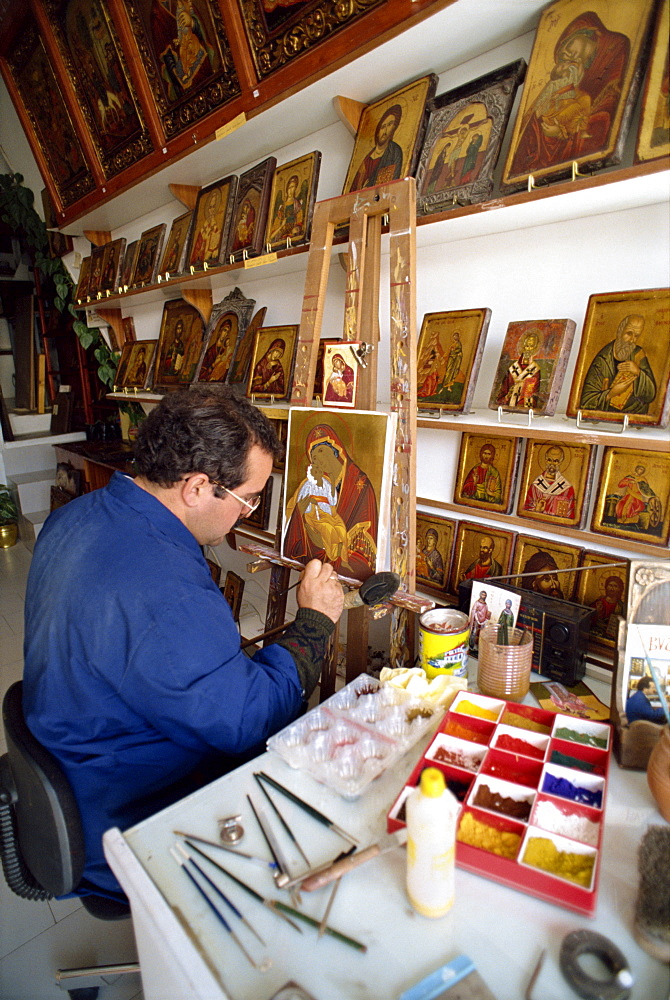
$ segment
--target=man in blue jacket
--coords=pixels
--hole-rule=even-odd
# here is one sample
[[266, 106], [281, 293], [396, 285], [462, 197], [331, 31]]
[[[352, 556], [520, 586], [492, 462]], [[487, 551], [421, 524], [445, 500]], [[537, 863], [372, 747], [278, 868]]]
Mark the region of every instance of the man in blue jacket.
[[281, 447], [270, 424], [257, 408], [224, 385], [204, 385], [167, 395], [141, 425], [135, 450], [136, 479], [115, 473], [109, 484], [52, 512], [37, 540], [28, 581], [25, 620], [24, 713], [36, 738], [58, 758], [72, 786], [82, 816], [87, 862], [80, 890], [113, 895], [121, 889], [104, 859], [101, 837], [112, 825], [125, 829], [183, 795], [186, 777], [213, 764], [225, 771], [262, 746], [267, 737], [294, 719], [317, 684], [328, 641], [343, 608], [343, 591], [331, 567], [313, 559], [305, 568], [297, 593], [298, 613], [280, 639], [249, 658], [240, 648], [240, 637], [227, 603], [213, 581], [200, 546], [220, 544], [237, 521], [255, 508]]
[[638, 680], [635, 692], [627, 698], [625, 712], [627, 719], [629, 723], [641, 719], [661, 724], [666, 722], [665, 712], [662, 707], [654, 708], [650, 703], [650, 699], [653, 695], [654, 689], [652, 678], [648, 675], [644, 675]]

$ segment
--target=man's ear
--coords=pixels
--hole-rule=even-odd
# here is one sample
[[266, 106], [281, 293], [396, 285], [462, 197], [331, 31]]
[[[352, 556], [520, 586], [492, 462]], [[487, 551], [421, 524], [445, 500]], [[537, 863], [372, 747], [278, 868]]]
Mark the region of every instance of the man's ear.
[[195, 507], [203, 500], [210, 485], [209, 477], [203, 473], [194, 473], [181, 481], [181, 498], [185, 506], [190, 507]]

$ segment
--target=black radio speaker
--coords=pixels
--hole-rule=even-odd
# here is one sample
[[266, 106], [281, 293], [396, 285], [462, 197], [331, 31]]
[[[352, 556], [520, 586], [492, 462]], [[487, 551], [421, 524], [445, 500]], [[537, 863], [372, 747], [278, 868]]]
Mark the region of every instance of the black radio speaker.
[[[533, 635], [533, 656], [532, 669], [541, 674], [569, 686], [576, 684], [584, 676], [590, 619], [594, 609], [560, 599], [551, 597], [496, 581], [492, 585], [519, 595], [521, 599], [517, 623], [518, 627], [530, 630]], [[469, 615], [473, 582], [485, 589], [487, 579], [462, 581], [458, 588], [459, 610]]]

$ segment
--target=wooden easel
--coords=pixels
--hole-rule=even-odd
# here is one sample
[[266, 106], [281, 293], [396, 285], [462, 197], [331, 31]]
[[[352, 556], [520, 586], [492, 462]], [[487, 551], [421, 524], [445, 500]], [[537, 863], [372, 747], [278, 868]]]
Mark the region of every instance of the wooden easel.
[[[413, 594], [415, 585], [416, 409], [416, 318], [415, 235], [416, 201], [414, 178], [407, 178], [320, 202], [315, 207], [290, 405], [311, 407], [320, 336], [335, 230], [348, 224], [350, 241], [345, 298], [344, 340], [365, 342], [376, 347], [380, 339], [378, 309], [379, 305], [382, 226], [387, 221], [390, 240], [390, 408], [398, 415], [390, 512], [391, 568], [401, 576], [401, 588]], [[367, 668], [367, 609], [349, 611], [347, 643], [347, 681]], [[413, 660], [413, 615], [400, 608], [392, 609], [390, 664], [404, 667]], [[376, 409], [377, 350], [368, 355], [368, 366], [360, 373], [358, 405], [361, 409]], [[322, 687], [334, 690], [334, 667], [329, 678], [322, 678]]]

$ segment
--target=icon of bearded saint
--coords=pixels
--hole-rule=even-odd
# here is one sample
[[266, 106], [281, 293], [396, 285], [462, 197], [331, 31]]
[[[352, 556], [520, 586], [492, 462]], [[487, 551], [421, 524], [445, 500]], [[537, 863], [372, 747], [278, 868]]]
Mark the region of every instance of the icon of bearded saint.
[[527, 110], [519, 134], [519, 139], [509, 172], [511, 176], [523, 175], [599, 152], [606, 148], [621, 97], [621, 87], [630, 55], [630, 42], [624, 34], [607, 30], [598, 16], [592, 12], [585, 12], [570, 23], [560, 36], [554, 50], [554, 65], [549, 79], [537, 98]]

